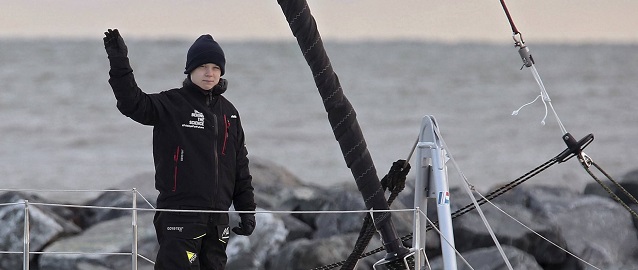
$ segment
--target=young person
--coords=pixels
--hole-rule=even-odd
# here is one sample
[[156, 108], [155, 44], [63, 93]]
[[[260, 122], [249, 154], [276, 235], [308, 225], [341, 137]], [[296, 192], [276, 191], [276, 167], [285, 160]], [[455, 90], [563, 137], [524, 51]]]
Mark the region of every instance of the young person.
[[[221, 77], [225, 74], [225, 55], [218, 43], [209, 35], [201, 35], [188, 50], [184, 72], [187, 76], [182, 87], [151, 94], [144, 93], [136, 84], [128, 56], [128, 49], [117, 29], [108, 29], [103, 40], [110, 64], [109, 81], [117, 100], [117, 107], [121, 113], [139, 123], [153, 126], [153, 152], [155, 167], [155, 185], [159, 193], [156, 206], [160, 209], [197, 210], [228, 210], [232, 203], [238, 211], [254, 211], [256, 207], [244, 135], [237, 109], [222, 94], [227, 90], [227, 81]], [[154, 269], [224, 269], [227, 259], [225, 251], [229, 235], [229, 219], [227, 213], [207, 213], [160, 211], [155, 213], [154, 224], [160, 246]], [[256, 226], [254, 214], [242, 214], [239, 226], [232, 229], [238, 235], [250, 235]]]

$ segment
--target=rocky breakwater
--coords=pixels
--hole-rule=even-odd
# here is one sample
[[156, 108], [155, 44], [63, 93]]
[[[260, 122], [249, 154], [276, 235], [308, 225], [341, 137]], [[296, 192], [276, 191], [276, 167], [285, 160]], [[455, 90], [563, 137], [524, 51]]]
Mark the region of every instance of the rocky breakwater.
[[[588, 263], [600, 269], [623, 270], [638, 269], [638, 222], [594, 182], [583, 191], [533, 185], [533, 180], [506, 193], [493, 201], [501, 210], [486, 203], [482, 208], [514, 269], [576, 270], [593, 268]], [[42, 206], [30, 204], [30, 250], [45, 253], [30, 255], [31, 269], [64, 270], [105, 269], [131, 269], [132, 257], [126, 254], [131, 252], [133, 235], [130, 210], [122, 209]], [[249, 237], [231, 235], [227, 251], [229, 258], [227, 269], [310, 269], [344, 260], [353, 249], [365, 213], [331, 214], [273, 213], [260, 212], [256, 216], [258, 225], [253, 235]], [[295, 211], [308, 210], [360, 210], [365, 208], [360, 194], [352, 183], [337, 186], [325, 187], [305, 183], [282, 167], [253, 157], [251, 165], [259, 210]], [[456, 247], [467, 261], [476, 269], [506, 269], [505, 264], [477, 212], [473, 211], [453, 220]], [[23, 252], [24, 200], [31, 202], [47, 202], [37, 195], [18, 192], [8, 192], [0, 195], [0, 251]], [[138, 208], [147, 208], [138, 212], [138, 269], [152, 269], [152, 264], [146, 258], [154, 261], [157, 247], [152, 221], [153, 213], [142, 196], [138, 196]], [[153, 205], [156, 194], [151, 173], [145, 173], [126, 180], [114, 188], [121, 189], [136, 188]], [[132, 207], [132, 194], [124, 192], [105, 192], [83, 205], [128, 208]], [[442, 269], [439, 238], [433, 230], [428, 232], [426, 252], [432, 269]], [[412, 212], [395, 212], [392, 217], [400, 235], [410, 234], [412, 225]], [[393, 209], [412, 208], [414, 179], [408, 179], [407, 186], [393, 205]], [[0, 270], [22, 269], [23, 255], [2, 253], [0, 257]], [[638, 170], [626, 174], [618, 179], [633, 196], [638, 196]], [[468, 204], [470, 200], [464, 191], [455, 189], [451, 191], [452, 212]], [[355, 269], [372, 269], [372, 265], [386, 254], [380, 252], [360, 261]], [[382, 246], [376, 236], [369, 245], [368, 250]], [[637, 211], [638, 206], [625, 196], [620, 196]], [[470, 269], [459, 258], [458, 269]], [[429, 208], [428, 218], [435, 220], [437, 215]], [[232, 213], [231, 226], [239, 219]], [[512, 217], [526, 225], [529, 229], [514, 221]]]

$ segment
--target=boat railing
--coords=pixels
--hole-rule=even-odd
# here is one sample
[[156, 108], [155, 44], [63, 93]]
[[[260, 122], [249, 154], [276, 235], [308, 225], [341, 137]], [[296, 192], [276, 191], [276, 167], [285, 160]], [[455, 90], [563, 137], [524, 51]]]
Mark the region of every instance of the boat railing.
[[[187, 210], [157, 209], [135, 188], [128, 190], [63, 190], [9, 189], [0, 189], [0, 192], [14, 191], [40, 193], [43, 192], [130, 192], [132, 197], [132, 203], [131, 207], [120, 207], [89, 205], [68, 204], [39, 202], [33, 202], [26, 199], [22, 201], [7, 203], [1, 203], [0, 208], [4, 207], [20, 205], [24, 205], [24, 218], [23, 251], [0, 251], [0, 254], [23, 254], [23, 270], [29, 270], [31, 255], [42, 254], [78, 254], [127, 256], [131, 256], [131, 270], [138, 270], [138, 259], [143, 259], [151, 264], [155, 264], [153, 260], [138, 253], [138, 214], [141, 212], [176, 212], [219, 213], [238, 214], [245, 213], [266, 214], [346, 214], [384, 212], [413, 212], [414, 216], [413, 220], [415, 228], [421, 227], [421, 219], [425, 217], [427, 219], [424, 212], [417, 207], [413, 209], [368, 210], [346, 210], [342, 211], [336, 210], [306, 211], [287, 211], [269, 210], [247, 211], [224, 211], [202, 210]], [[100, 209], [123, 211], [129, 211], [131, 214], [131, 252], [92, 252], [70, 251], [56, 252], [34, 251], [30, 250], [31, 239], [30, 234], [31, 225], [30, 212], [32, 206], [62, 207], [71, 208]], [[150, 208], [142, 208], [137, 205], [138, 197], [142, 198]], [[417, 229], [413, 235], [414, 239], [418, 243], [420, 236]]]

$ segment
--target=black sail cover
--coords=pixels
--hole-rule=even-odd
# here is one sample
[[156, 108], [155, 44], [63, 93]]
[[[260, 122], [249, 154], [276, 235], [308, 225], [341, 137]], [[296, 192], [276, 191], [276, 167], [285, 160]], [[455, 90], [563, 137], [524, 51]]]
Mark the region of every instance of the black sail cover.
[[[306, 60], [311, 69], [316, 85], [321, 96], [335, 137], [339, 144], [347, 166], [351, 171], [357, 186], [362, 195], [367, 209], [382, 210], [388, 210], [389, 208], [372, 159], [356, 117], [355, 110], [344, 94], [337, 76], [332, 67], [324, 47], [314, 19], [305, 0], [277, 0], [284, 14]], [[397, 253], [402, 248], [391, 220], [390, 212], [374, 212], [374, 225], [381, 234], [387, 253]]]

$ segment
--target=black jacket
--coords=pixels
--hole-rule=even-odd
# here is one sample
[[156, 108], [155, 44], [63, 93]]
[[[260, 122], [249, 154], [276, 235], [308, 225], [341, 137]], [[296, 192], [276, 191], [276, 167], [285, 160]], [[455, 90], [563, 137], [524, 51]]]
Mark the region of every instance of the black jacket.
[[234, 106], [218, 91], [214, 93], [202, 90], [187, 79], [183, 87], [152, 94], [146, 94], [137, 87], [131, 70], [123, 76], [114, 76], [112, 71], [109, 81], [117, 100], [117, 106], [121, 113], [142, 124], [154, 126], [153, 133], [153, 152], [155, 167], [155, 186], [160, 193], [157, 200], [158, 208], [228, 210], [232, 202], [236, 210], [251, 211], [255, 210], [254, 196], [243, 132], [238, 112]]

